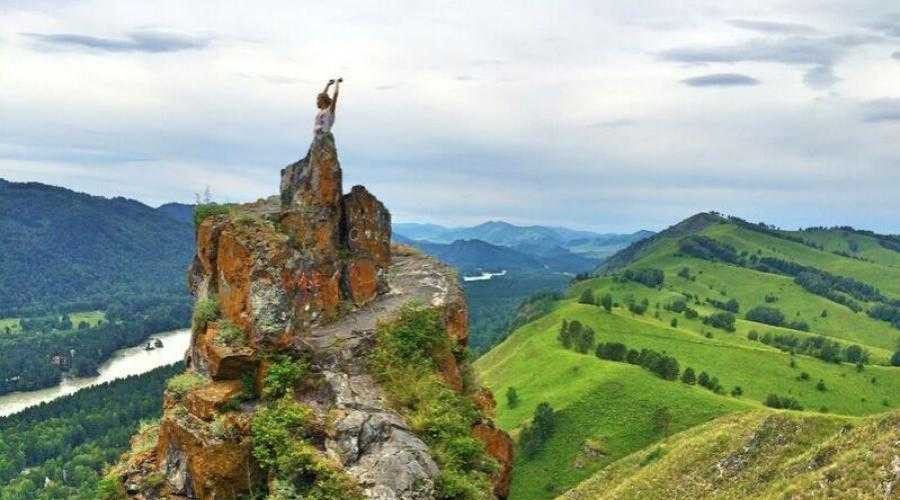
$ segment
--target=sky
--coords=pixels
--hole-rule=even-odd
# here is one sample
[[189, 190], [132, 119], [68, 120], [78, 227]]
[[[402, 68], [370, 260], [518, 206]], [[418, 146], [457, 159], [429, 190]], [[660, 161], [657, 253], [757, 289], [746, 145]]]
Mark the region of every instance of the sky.
[[520, 224], [550, 224], [608, 232], [661, 229], [697, 212], [713, 210], [784, 227], [847, 225], [900, 234], [900, 5], [895, 0], [613, 1], [420, 2], [160, 1], [156, 2], [0, 0], [0, 177], [15, 181], [37, 181], [101, 195], [131, 197], [155, 206], [168, 201], [190, 202], [208, 186], [218, 202], [245, 202], [276, 193], [280, 168], [304, 156], [311, 137], [316, 95], [330, 77], [344, 77], [334, 130], [346, 188], [362, 183], [387, 204], [395, 221], [464, 225], [499, 219]]

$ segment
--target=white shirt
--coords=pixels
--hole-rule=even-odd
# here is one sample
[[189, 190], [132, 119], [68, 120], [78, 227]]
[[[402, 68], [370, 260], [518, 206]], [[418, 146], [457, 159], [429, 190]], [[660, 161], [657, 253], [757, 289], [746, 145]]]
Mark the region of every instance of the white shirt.
[[334, 123], [334, 114], [330, 107], [323, 109], [319, 109], [316, 115], [314, 125], [314, 133], [318, 134], [331, 132], [330, 131]]

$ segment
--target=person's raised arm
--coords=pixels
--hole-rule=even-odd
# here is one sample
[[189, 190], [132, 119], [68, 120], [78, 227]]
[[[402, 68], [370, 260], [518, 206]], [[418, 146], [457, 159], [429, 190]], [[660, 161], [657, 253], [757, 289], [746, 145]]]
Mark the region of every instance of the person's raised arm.
[[336, 105], [338, 98], [339, 90], [339, 86], [342, 81], [342, 78], [338, 78], [336, 82], [335, 83], [335, 90], [333, 98], [332, 97], [331, 110], [332, 114], [334, 114], [336, 109]]
[[322, 92], [322, 93], [327, 94], [329, 89], [331, 86], [331, 85], [335, 84], [335, 80], [334, 79], [330, 79], [332, 80], [329, 80]]

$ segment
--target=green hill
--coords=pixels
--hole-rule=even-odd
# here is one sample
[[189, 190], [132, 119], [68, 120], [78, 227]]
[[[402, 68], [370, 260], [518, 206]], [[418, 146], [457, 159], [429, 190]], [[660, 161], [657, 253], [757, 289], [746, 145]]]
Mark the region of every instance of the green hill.
[[669, 438], [654, 446], [620, 460], [561, 497], [567, 500], [630, 498], [893, 498], [897, 493], [896, 446], [900, 436], [900, 411], [863, 419], [842, 418], [789, 412], [757, 411], [726, 416]]
[[[900, 341], [900, 330], [887, 318], [900, 299], [900, 254], [883, 243], [885, 237], [852, 231], [857, 255], [840, 253], [841, 229], [789, 232], [713, 214], [699, 214], [620, 252], [600, 267], [598, 277], [573, 284], [566, 298], [556, 302], [547, 315], [525, 325], [475, 363], [479, 376], [499, 397], [498, 423], [513, 432], [529, 422], [538, 403], [548, 402], [556, 412], [556, 427], [543, 449], [532, 457], [518, 456], [512, 488], [512, 499], [546, 498], [564, 492], [619, 459], [638, 452], [647, 453], [668, 433], [680, 431], [727, 414], [755, 408], [762, 411], [771, 395], [837, 420], [883, 412], [900, 406], [900, 368], [889, 366]], [[596, 343], [620, 343], [635, 353], [648, 349], [677, 361], [679, 374], [689, 367], [717, 379], [718, 391], [659, 377], [651, 369], [598, 357], [592, 348], [583, 354], [563, 347], [558, 337], [562, 323], [576, 321], [593, 331]], [[671, 424], [663, 431], [652, 425], [662, 407], [669, 412]], [[521, 401], [512, 409], [502, 396], [513, 386]], [[611, 298], [611, 310], [581, 301], [598, 303], [607, 295]]]
[[138, 202], [123, 198], [108, 199], [36, 183], [13, 183], [0, 179], [0, 274], [0, 317], [30, 315], [48, 310], [87, 310], [104, 309], [114, 299], [152, 294], [174, 294], [186, 296], [183, 277], [193, 250], [192, 226]]

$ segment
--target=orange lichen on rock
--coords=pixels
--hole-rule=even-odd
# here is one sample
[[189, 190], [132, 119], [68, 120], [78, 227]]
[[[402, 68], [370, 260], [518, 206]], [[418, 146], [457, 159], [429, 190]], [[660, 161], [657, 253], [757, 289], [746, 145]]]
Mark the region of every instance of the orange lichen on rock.
[[204, 331], [194, 339], [195, 352], [201, 357], [200, 361], [204, 364], [206, 371], [213, 380], [238, 379], [242, 374], [254, 372], [258, 361], [254, 349], [247, 347], [229, 347], [218, 342], [218, 326], [214, 323], [210, 323]]
[[496, 428], [493, 424], [481, 423], [472, 428], [474, 436], [482, 442], [485, 446], [486, 451], [498, 462], [499, 467], [493, 479], [495, 495], [499, 498], [507, 498], [509, 493], [509, 488], [511, 480], [511, 473], [514, 455], [514, 446], [510, 437], [503, 431]]
[[208, 499], [215, 498], [236, 498], [249, 490], [251, 480], [259, 476], [258, 468], [252, 459], [250, 440], [246, 436], [237, 440], [229, 439], [222, 439], [212, 436], [204, 422], [194, 419], [189, 415], [181, 418], [167, 414], [161, 425], [157, 457], [161, 470], [165, 473], [171, 494], [192, 498]]
[[202, 420], [209, 421], [216, 417], [218, 411], [226, 404], [242, 392], [242, 385], [240, 381], [236, 380], [228, 380], [226, 381], [213, 381], [189, 392], [185, 397], [185, 406], [190, 414]]

